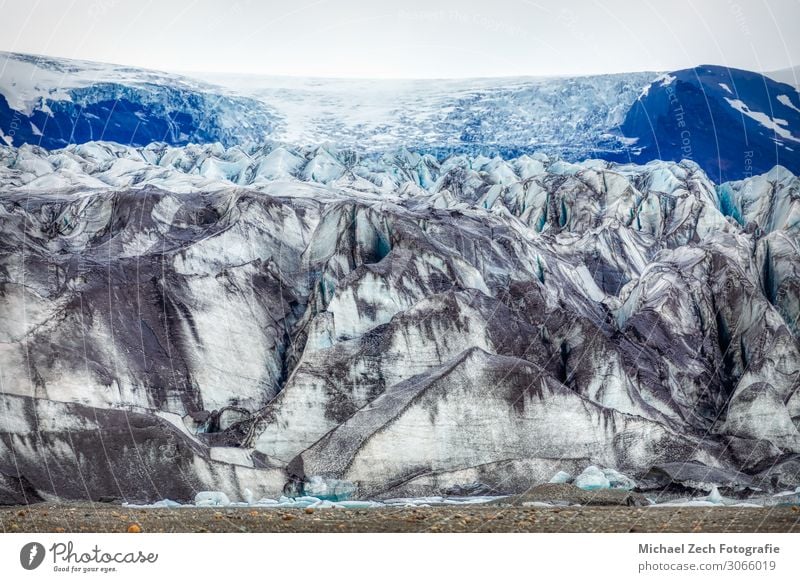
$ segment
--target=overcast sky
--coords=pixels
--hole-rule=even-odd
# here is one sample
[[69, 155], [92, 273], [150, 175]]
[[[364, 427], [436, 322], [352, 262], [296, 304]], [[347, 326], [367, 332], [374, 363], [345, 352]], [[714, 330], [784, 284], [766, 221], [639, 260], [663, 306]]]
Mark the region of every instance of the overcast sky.
[[0, 0], [0, 50], [95, 60], [167, 70], [314, 76], [398, 77], [413, 78], [576, 74], [644, 70], [670, 70], [708, 63], [765, 71], [800, 65], [800, 0], [481, 0], [408, 0], [388, 2], [357, 0]]

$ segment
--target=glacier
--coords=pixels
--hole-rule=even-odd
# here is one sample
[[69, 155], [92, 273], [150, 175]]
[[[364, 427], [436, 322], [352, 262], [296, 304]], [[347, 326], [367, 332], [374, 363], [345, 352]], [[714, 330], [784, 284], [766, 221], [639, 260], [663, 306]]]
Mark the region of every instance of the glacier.
[[622, 504], [775, 505], [796, 500], [800, 477], [800, 276], [798, 236], [800, 225], [800, 92], [780, 78], [708, 64], [680, 71], [572, 77], [444, 80], [309, 79], [204, 74], [198, 78], [98, 63], [2, 52], [0, 59], [0, 494], [0, 505], [50, 500], [120, 501], [130, 505], [336, 507], [502, 502], [506, 495], [538, 504], [549, 494], [583, 503], [596, 490]]
[[655, 74], [648, 72], [587, 77], [423, 80], [327, 79], [249, 76], [202, 73], [199, 78], [123, 66], [41, 56], [0, 52], [0, 143], [17, 146], [28, 144], [54, 149], [76, 143], [105, 140], [138, 147], [161, 141], [173, 145], [220, 143], [227, 146], [274, 142], [295, 145], [334, 143], [338, 146], [372, 152], [386, 152], [401, 146], [440, 157], [455, 152], [516, 154], [535, 149], [572, 158], [585, 157], [595, 152], [619, 152], [629, 141], [614, 133], [642, 88]]
[[[38, 145], [50, 150], [95, 141], [111, 141], [131, 146], [195, 144], [233, 146], [287, 145], [293, 148], [330, 145], [376, 158], [403, 148], [439, 159], [457, 155], [515, 158], [539, 153], [574, 163], [593, 158], [622, 163], [694, 160], [716, 184], [764, 174], [777, 165], [800, 173], [800, 93], [780, 75], [771, 76], [709, 64], [672, 72], [640, 72], [591, 76], [421, 80], [296, 78], [203, 73], [193, 77], [109, 64], [0, 52], [0, 143], [13, 146]], [[273, 179], [293, 171], [298, 161], [279, 152], [265, 163], [260, 175]], [[335, 160], [320, 158], [305, 170], [314, 175], [337, 171]]]
[[0, 142], [10, 145], [35, 144], [52, 150], [74, 143], [104, 140], [133, 145], [146, 145], [153, 142], [176, 144], [221, 142], [227, 145], [264, 139], [274, 132], [280, 122], [272, 109], [263, 103], [197, 80], [143, 69], [68, 59], [0, 52]]
[[89, 142], [52, 150], [33, 145], [0, 146], [0, 503], [21, 503], [50, 498], [190, 503], [204, 490], [203, 503], [238, 503], [332, 495], [349, 501], [494, 496], [521, 493], [558, 475], [599, 471], [610, 485], [643, 491], [744, 496], [792, 490], [800, 484], [800, 412], [798, 332], [798, 177], [783, 166], [740, 180], [716, 184], [695, 161], [622, 163], [594, 158], [574, 163], [542, 152], [509, 157], [462, 154], [442, 156], [400, 148], [376, 154], [335, 146], [193, 144], [129, 146], [108, 142]]

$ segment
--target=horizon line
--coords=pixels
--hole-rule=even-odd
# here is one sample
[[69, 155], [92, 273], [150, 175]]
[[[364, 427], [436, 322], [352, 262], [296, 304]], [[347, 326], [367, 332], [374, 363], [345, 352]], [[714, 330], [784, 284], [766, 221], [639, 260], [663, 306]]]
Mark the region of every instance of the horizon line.
[[709, 66], [714, 66], [732, 70], [748, 71], [764, 75], [800, 69], [800, 65], [790, 66], [778, 69], [763, 70], [759, 71], [710, 63], [701, 63], [681, 68], [669, 69], [654, 68], [650, 69], [601, 72], [571, 72], [539, 74], [489, 75], [449, 77], [441, 76], [375, 76], [300, 74], [208, 70], [177, 70], [159, 69], [146, 66], [120, 63], [39, 53], [31, 53], [0, 49], [1, 55], [16, 55], [37, 58], [78, 62], [122, 68], [129, 68], [193, 78], [202, 80], [202, 75], [246, 77], [253, 78], [304, 79], [354, 81], [455, 81], [503, 79], [546, 79], [569, 78], [651, 73], [655, 74], [680, 71]]

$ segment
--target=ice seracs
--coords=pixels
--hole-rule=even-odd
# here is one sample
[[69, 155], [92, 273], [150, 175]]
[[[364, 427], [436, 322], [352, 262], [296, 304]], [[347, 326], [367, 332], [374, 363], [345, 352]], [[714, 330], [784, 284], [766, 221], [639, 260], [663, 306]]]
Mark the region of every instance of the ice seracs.
[[195, 496], [194, 501], [196, 506], [226, 506], [230, 505], [230, 500], [224, 492], [214, 491], [200, 491]]
[[[693, 161], [619, 164], [597, 160], [575, 163], [535, 154], [511, 158], [459, 155], [439, 158], [406, 150], [374, 157], [333, 146], [298, 148], [280, 144], [227, 148], [217, 145], [127, 147], [108, 143], [89, 143], [53, 151], [31, 146], [0, 148], [0, 286], [0, 372], [3, 388], [0, 454], [16, 456], [15, 468], [0, 467], [0, 501], [48, 498], [117, 498], [134, 504], [166, 498], [192, 503], [197, 491], [224, 491], [230, 503], [346, 503], [371, 499], [491, 496], [521, 492], [558, 476], [593, 488], [657, 491], [676, 485], [702, 496], [717, 486], [723, 497], [792, 489], [800, 484], [797, 316], [800, 312], [797, 253], [797, 178], [783, 167], [737, 182], [716, 184]], [[100, 436], [117, 453], [107, 462], [92, 461]], [[143, 465], [161, 487], [136, 476]], [[56, 459], [48, 477], [38, 459]], [[86, 484], [74, 476], [92, 473]], [[210, 495], [202, 503], [225, 501]]]

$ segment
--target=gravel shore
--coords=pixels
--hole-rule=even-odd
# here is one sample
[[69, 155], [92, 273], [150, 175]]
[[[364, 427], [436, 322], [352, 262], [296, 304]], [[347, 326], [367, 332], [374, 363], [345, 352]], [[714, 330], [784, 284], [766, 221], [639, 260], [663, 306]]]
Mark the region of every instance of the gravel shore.
[[793, 506], [762, 508], [713, 507], [542, 507], [452, 506], [404, 508], [379, 508], [359, 510], [331, 509], [204, 508], [140, 509], [108, 504], [59, 504], [43, 503], [29, 506], [0, 508], [0, 531], [7, 532], [274, 532], [642, 532], [800, 532], [800, 508]]

